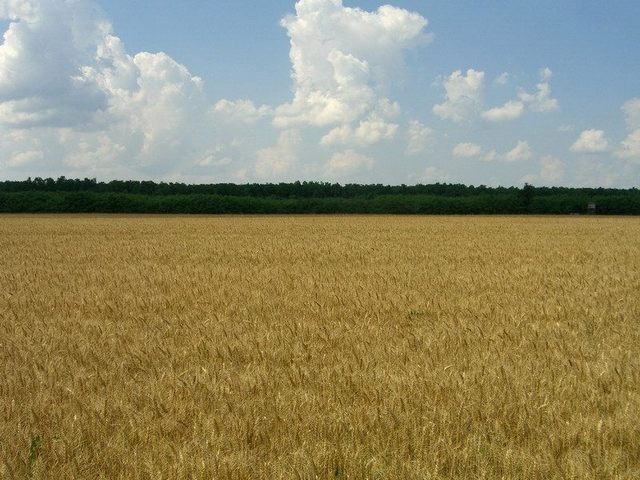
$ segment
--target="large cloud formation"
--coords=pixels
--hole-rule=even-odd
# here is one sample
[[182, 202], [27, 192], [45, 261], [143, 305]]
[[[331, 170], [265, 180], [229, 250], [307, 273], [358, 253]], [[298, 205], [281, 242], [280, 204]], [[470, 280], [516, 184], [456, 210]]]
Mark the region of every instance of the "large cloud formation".
[[393, 74], [402, 66], [402, 52], [429, 39], [425, 32], [427, 21], [420, 15], [387, 5], [373, 12], [343, 6], [341, 0], [299, 0], [295, 12], [281, 21], [290, 38], [294, 99], [274, 110], [247, 100], [208, 102], [200, 79], [164, 53], [129, 54], [98, 6], [91, 0], [0, 0], [0, 18], [10, 22], [0, 49], [0, 128], [8, 132], [0, 142], [4, 159], [0, 165], [22, 177], [21, 172], [61, 173], [107, 177], [122, 176], [186, 177], [193, 168], [200, 175], [205, 167], [214, 170], [222, 166], [228, 174], [234, 162], [226, 155], [224, 165], [211, 155], [224, 149], [219, 143], [244, 132], [242, 126], [272, 117], [274, 126], [287, 130], [272, 147], [256, 146], [251, 152], [245, 147], [244, 162], [232, 176], [249, 171], [261, 179], [294, 174], [293, 127], [324, 127], [321, 144], [326, 147], [341, 146], [367, 147], [395, 136], [400, 126], [391, 121], [401, 109], [384, 94]]
[[399, 112], [399, 106], [386, 98], [384, 92], [393, 74], [401, 64], [404, 51], [427, 41], [428, 37], [425, 32], [427, 20], [417, 13], [386, 5], [373, 12], [343, 6], [342, 0], [301, 0], [296, 5], [296, 13], [283, 18], [282, 24], [290, 38], [291, 47], [290, 51], [294, 96], [291, 102], [280, 106], [275, 110], [274, 125], [280, 128], [299, 126], [334, 127], [322, 139], [322, 145], [349, 144], [367, 146], [393, 137], [399, 126], [388, 121]]
[[111, 32], [110, 26], [101, 16], [94, 6], [86, 2], [66, 1], [7, 0], [0, 2], [0, 17], [12, 21], [4, 35], [4, 41], [0, 47], [0, 123], [7, 126], [22, 127], [46, 125], [71, 126], [82, 124], [93, 119], [96, 112], [107, 107], [107, 94], [83, 74], [82, 67], [96, 62], [96, 47], [106, 41]]
[[10, 21], [0, 49], [0, 127], [11, 131], [12, 141], [0, 145], [10, 160], [2, 166], [21, 170], [52, 170], [109, 176], [160, 176], [187, 169], [212, 148], [211, 141], [216, 111], [235, 109], [245, 119], [266, 114], [264, 106], [254, 111], [248, 102], [218, 104], [217, 108], [210, 107], [203, 93], [202, 80], [164, 53], [141, 53], [129, 55], [98, 7], [89, 0], [1, 0], [0, 17]]
[[[426, 172], [424, 178], [455, 179], [451, 173], [417, 163], [427, 152], [437, 156], [449, 149], [451, 156], [505, 162], [530, 160], [534, 150], [522, 139], [512, 150], [502, 154], [452, 137], [436, 125], [438, 135], [427, 125], [428, 104], [419, 102], [403, 113], [392, 92], [403, 68], [405, 52], [430, 41], [424, 16], [388, 4], [372, 11], [345, 6], [341, 0], [298, 0], [294, 12], [280, 22], [290, 40], [292, 99], [279, 106], [258, 105], [249, 99], [211, 101], [205, 94], [202, 80], [165, 53], [129, 53], [94, 0], [0, 0], [0, 19], [7, 27], [0, 45], [0, 171], [3, 178], [63, 175], [197, 181], [239, 181], [317, 178], [380, 181], [377, 168], [385, 165], [375, 157], [373, 146], [390, 158], [403, 152], [409, 168]], [[515, 120], [530, 112], [550, 112], [560, 110], [551, 90], [552, 70], [544, 68], [535, 87], [518, 90], [510, 101], [484, 111], [485, 73], [477, 69], [457, 70], [445, 77], [439, 77], [446, 94], [429, 112], [444, 120], [475, 127], [475, 121], [505, 122]], [[640, 100], [635, 97], [623, 105], [628, 127], [625, 138], [616, 146], [599, 131], [584, 131], [572, 150], [579, 152], [609, 152], [627, 166], [640, 164]], [[558, 162], [547, 159], [543, 178], [560, 178]], [[398, 167], [386, 181], [400, 182], [417, 176]], [[503, 73], [495, 83], [506, 84], [510, 77]], [[477, 171], [479, 181], [487, 172]]]

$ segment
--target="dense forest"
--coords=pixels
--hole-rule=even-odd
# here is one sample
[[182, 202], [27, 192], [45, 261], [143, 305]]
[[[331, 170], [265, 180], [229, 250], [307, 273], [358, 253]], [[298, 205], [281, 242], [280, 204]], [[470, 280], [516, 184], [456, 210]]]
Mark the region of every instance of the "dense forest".
[[459, 184], [403, 185], [379, 185], [341, 184], [321, 182], [303, 182], [268, 184], [222, 184], [194, 185], [147, 181], [121, 181], [99, 182], [95, 179], [41, 178], [0, 182], [0, 212], [9, 213], [164, 213], [187, 214], [280, 214], [297, 213], [434, 214], [581, 214], [640, 215], [640, 189], [537, 187], [526, 184], [521, 188], [507, 187], [468, 186]]

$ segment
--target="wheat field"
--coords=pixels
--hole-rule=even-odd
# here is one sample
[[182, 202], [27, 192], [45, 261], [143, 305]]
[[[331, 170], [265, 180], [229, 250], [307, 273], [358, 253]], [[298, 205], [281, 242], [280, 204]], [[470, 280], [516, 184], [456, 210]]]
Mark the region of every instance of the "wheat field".
[[249, 217], [0, 216], [0, 479], [640, 479], [640, 219], [631, 218], [541, 217]]

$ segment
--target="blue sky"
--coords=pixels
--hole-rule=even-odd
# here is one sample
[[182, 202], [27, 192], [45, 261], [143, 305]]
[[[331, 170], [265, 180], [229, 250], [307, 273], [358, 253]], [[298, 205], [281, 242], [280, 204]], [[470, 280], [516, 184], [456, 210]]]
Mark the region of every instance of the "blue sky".
[[235, 182], [309, 180], [388, 183], [447, 182], [499, 185], [638, 186], [640, 177], [640, 2], [634, 1], [516, 1], [393, 1], [387, 6], [375, 1], [314, 0], [254, 2], [242, 1], [0, 0], [1, 27], [7, 32], [0, 48], [0, 177], [53, 176], [94, 176], [100, 178], [147, 178], [195, 182]]

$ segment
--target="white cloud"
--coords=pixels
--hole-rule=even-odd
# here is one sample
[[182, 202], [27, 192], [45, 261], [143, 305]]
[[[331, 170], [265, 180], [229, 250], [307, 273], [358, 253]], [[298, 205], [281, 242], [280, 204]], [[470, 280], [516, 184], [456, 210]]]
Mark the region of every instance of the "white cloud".
[[252, 101], [244, 99], [241, 100], [231, 101], [224, 99], [217, 102], [213, 109], [214, 113], [218, 115], [222, 118], [228, 121], [237, 122], [248, 124], [254, 123], [261, 118], [271, 114], [271, 108], [265, 104], [257, 108]]
[[255, 167], [255, 172], [258, 177], [264, 179], [271, 179], [287, 177], [292, 178], [292, 171], [298, 160], [298, 151], [301, 144], [301, 138], [298, 130], [285, 130], [280, 133], [277, 143], [270, 147], [260, 150], [257, 155], [257, 161]]
[[372, 158], [360, 154], [352, 150], [347, 150], [347, 151], [336, 153], [330, 159], [326, 166], [325, 174], [329, 177], [344, 177], [352, 175], [362, 170], [370, 170], [373, 166], [375, 162]]
[[399, 127], [397, 124], [388, 122], [378, 115], [374, 114], [365, 119], [360, 121], [358, 126], [355, 128], [348, 124], [337, 127], [332, 130], [321, 139], [321, 144], [325, 146], [340, 145], [350, 144], [364, 147], [373, 145], [383, 140], [388, 140], [394, 138]]
[[[109, 177], [161, 177], [196, 166], [217, 143], [216, 132], [222, 116], [231, 115], [245, 123], [268, 114], [268, 107], [255, 107], [250, 101], [220, 102], [212, 108], [204, 94], [202, 80], [166, 54], [145, 52], [129, 55], [96, 4], [90, 0], [42, 0], [14, 1], [0, 0], [0, 18], [9, 19], [10, 23], [0, 50], [0, 128], [24, 132], [11, 149], [34, 150], [31, 144], [38, 143], [45, 155], [48, 172]], [[5, 147], [1, 153], [9, 157]]]
[[501, 107], [493, 108], [482, 113], [482, 117], [486, 120], [494, 122], [513, 120], [521, 117], [524, 112], [524, 104], [519, 101], [510, 101]]
[[126, 54], [120, 40], [115, 37], [108, 37], [98, 51], [98, 60], [94, 66], [84, 68], [85, 75], [103, 89], [108, 95], [108, 107], [104, 115], [106, 130], [113, 143], [125, 146], [125, 152], [130, 166], [143, 171], [150, 170], [161, 172], [176, 168], [178, 160], [190, 165], [194, 159], [201, 156], [201, 151], [209, 148], [215, 126], [203, 91], [202, 80], [192, 74], [183, 66], [164, 53], [139, 53], [132, 57]]
[[[33, 152], [40, 141], [50, 172], [111, 177], [189, 178], [190, 169], [215, 169], [234, 166], [227, 172], [248, 172], [264, 179], [289, 174], [296, 166], [300, 138], [289, 125], [331, 126], [336, 128], [324, 137], [324, 144], [366, 147], [396, 137], [399, 126], [392, 119], [400, 113], [400, 106], [387, 98], [384, 90], [402, 66], [403, 51], [427, 42], [426, 21], [421, 15], [387, 5], [371, 12], [343, 6], [341, 0], [302, 0], [296, 3], [296, 14], [281, 21], [291, 40], [294, 89], [293, 101], [274, 110], [247, 100], [220, 100], [212, 106], [204, 93], [202, 80], [163, 52], [129, 54], [93, 0], [0, 0], [0, 18], [10, 19], [10, 26], [0, 47], [0, 127], [29, 131], [24, 140], [3, 146], [0, 153], [8, 160], [13, 152]], [[242, 126], [273, 115], [275, 125], [285, 130], [273, 146], [256, 152], [242, 142], [255, 135]], [[240, 141], [233, 154], [221, 154], [215, 147], [231, 135]], [[10, 162], [13, 166], [30, 164], [20, 155]], [[250, 158], [256, 158], [256, 164], [248, 164]], [[237, 166], [236, 158], [246, 164]]]
[[503, 154], [498, 153], [495, 149], [490, 151], [482, 156], [482, 160], [489, 162], [493, 161], [506, 162], [514, 162], [531, 159], [533, 156], [532, 150], [527, 141], [518, 141], [515, 147], [511, 150]]
[[[308, 173], [346, 176], [373, 168], [374, 160], [350, 148], [369, 147], [398, 137], [400, 106], [389, 99], [389, 86], [403, 66], [403, 53], [427, 41], [426, 20], [421, 15], [388, 5], [371, 12], [344, 6], [342, 0], [299, 0], [294, 14], [281, 21], [291, 41], [293, 96], [290, 102], [273, 109], [247, 99], [208, 101], [200, 78], [165, 53], [128, 52], [94, 0], [0, 0], [0, 18], [7, 27], [0, 49], [0, 159], [3, 176], [48, 175], [148, 178], [200, 178], [206, 174], [225, 172], [226, 178], [281, 180]], [[557, 111], [559, 102], [551, 94], [551, 70], [543, 69], [536, 90], [520, 91], [517, 98], [482, 113], [483, 71], [456, 71], [443, 81], [447, 97], [432, 110], [442, 118], [460, 122], [480, 115], [488, 121], [513, 120], [528, 111]], [[640, 160], [640, 98], [630, 99], [623, 107], [630, 133], [614, 153], [632, 170]], [[484, 151], [478, 144], [461, 144], [454, 148], [454, 156], [505, 162], [532, 158], [531, 147], [521, 140], [510, 152]], [[435, 135], [432, 130], [414, 119], [402, 134], [402, 142], [390, 142], [390, 146], [413, 156], [425, 151]], [[342, 149], [326, 163], [301, 164], [301, 158], [317, 160], [316, 152], [303, 150], [299, 129], [308, 126], [322, 127], [321, 144]], [[582, 151], [603, 151], [609, 143], [603, 135], [577, 139], [575, 148]], [[563, 163], [546, 156], [537, 179], [555, 179], [564, 171]], [[497, 85], [515, 82], [506, 72], [494, 80]], [[273, 119], [266, 129], [246, 128], [252, 123]], [[434, 178], [442, 173], [433, 166], [427, 172]]]
[[550, 83], [553, 73], [548, 67], [540, 71], [540, 77], [541, 81], [537, 84], [536, 91], [537, 92], [531, 93], [521, 90], [518, 95], [519, 99], [524, 103], [528, 105], [531, 110], [537, 112], [549, 112], [559, 110], [559, 105], [558, 100], [552, 97]]
[[325, 146], [329, 146], [341, 144], [345, 144], [353, 142], [354, 138], [354, 130], [352, 126], [348, 124], [346, 124], [339, 127], [337, 127], [328, 132], [325, 136], [323, 136], [320, 143]]
[[79, 67], [94, 62], [95, 48], [110, 32], [110, 25], [102, 17], [94, 5], [84, 1], [55, 1], [51, 0], [13, 1], [3, 0], [0, 4], [0, 18], [9, 19], [10, 23], [0, 47], [0, 123], [14, 127], [49, 125], [62, 126], [84, 124], [93, 120], [97, 112], [107, 107], [107, 98], [104, 92], [85, 77]]
[[558, 110], [559, 106], [558, 102], [551, 94], [550, 81], [553, 74], [549, 68], [545, 68], [540, 71], [540, 82], [537, 86], [536, 92], [530, 94], [521, 88], [518, 94], [518, 100], [513, 100], [506, 102], [503, 106], [490, 109], [483, 112], [482, 116], [486, 121], [497, 122], [514, 120], [520, 118], [525, 112], [526, 106], [530, 111], [541, 112], [548, 112]]
[[640, 98], [633, 98], [625, 103], [622, 108], [625, 114], [627, 124], [629, 129], [640, 129]]
[[394, 138], [399, 127], [397, 124], [389, 123], [379, 117], [374, 115], [361, 122], [355, 131], [356, 142], [361, 145], [366, 146], [375, 144], [382, 140], [388, 140]]
[[290, 55], [294, 85], [294, 97], [292, 102], [276, 107], [274, 125], [280, 128], [302, 125], [325, 126], [350, 124], [374, 113], [386, 117], [385, 107], [390, 103], [383, 94], [384, 86], [394, 77], [401, 62], [404, 51], [425, 42], [428, 38], [424, 31], [428, 21], [419, 14], [385, 4], [374, 12], [343, 6], [342, 0], [300, 0], [296, 5], [296, 14], [285, 17], [280, 24], [287, 30], [291, 45]]
[[577, 153], [601, 153], [609, 150], [609, 140], [605, 137], [605, 133], [601, 130], [591, 129], [582, 132], [576, 142], [571, 146], [570, 151]]
[[482, 94], [484, 79], [484, 72], [476, 71], [470, 68], [465, 75], [459, 70], [453, 72], [444, 82], [444, 86], [446, 93], [446, 98], [444, 103], [433, 106], [433, 113], [442, 118], [451, 120], [457, 122], [468, 120], [479, 111], [482, 105]]
[[518, 141], [516, 146], [510, 151], [505, 154], [504, 157], [505, 161], [509, 162], [513, 162], [523, 160], [528, 160], [533, 157], [533, 153], [527, 141]]
[[408, 155], [417, 155], [425, 151], [430, 141], [433, 137], [434, 131], [430, 128], [425, 126], [420, 122], [416, 120], [412, 120], [409, 124], [409, 128], [407, 134], [408, 144], [405, 153]]
[[152, 54], [143, 52], [133, 56], [133, 62], [140, 72], [137, 81], [140, 89], [128, 92], [128, 103], [112, 103], [117, 112], [121, 112], [134, 119], [134, 125], [138, 127], [144, 139], [142, 153], [155, 156], [167, 150], [174, 151], [178, 143], [181, 149], [190, 139], [198, 120], [203, 122], [208, 121], [205, 110], [206, 102], [202, 90], [202, 81], [197, 77], [192, 76], [189, 71], [164, 53]]
[[454, 157], [461, 158], [468, 158], [480, 156], [482, 153], [482, 149], [479, 145], [471, 143], [460, 143], [454, 147], [452, 153]]
[[637, 129], [629, 134], [627, 138], [622, 142], [621, 147], [615, 154], [620, 158], [632, 161], [632, 162], [640, 164], [640, 129]]

